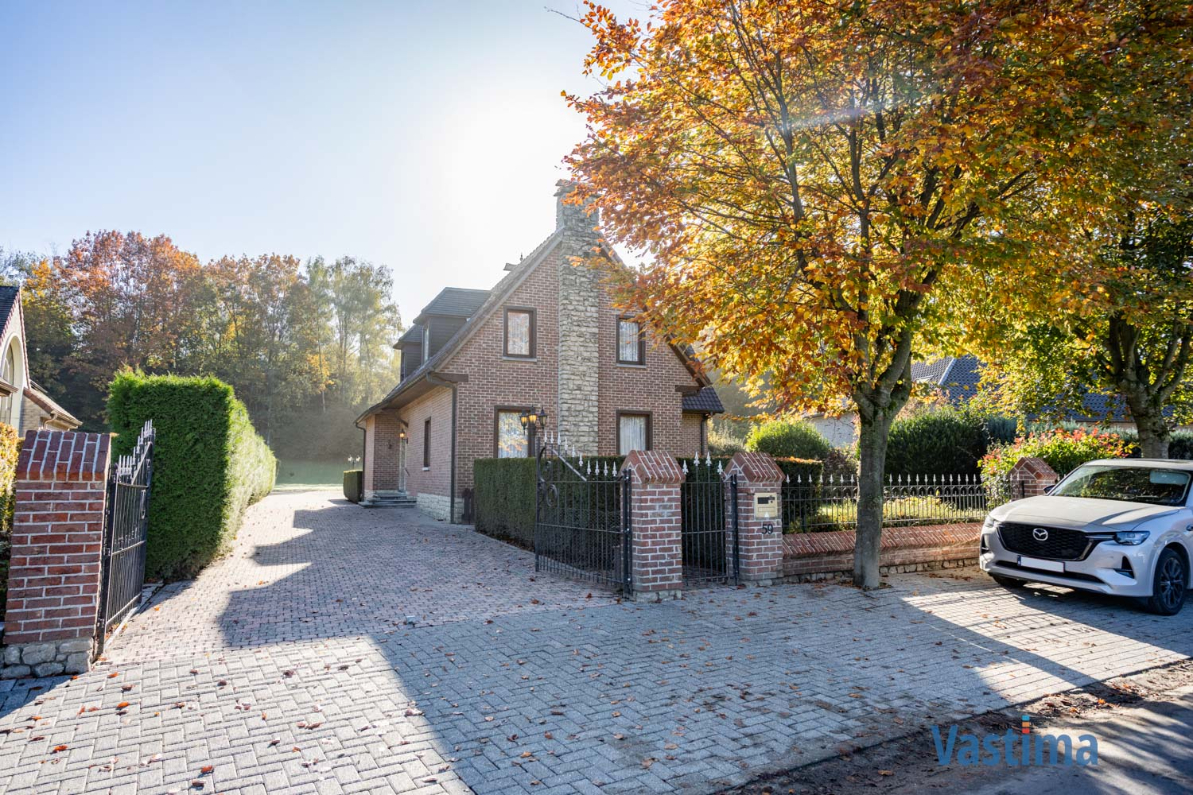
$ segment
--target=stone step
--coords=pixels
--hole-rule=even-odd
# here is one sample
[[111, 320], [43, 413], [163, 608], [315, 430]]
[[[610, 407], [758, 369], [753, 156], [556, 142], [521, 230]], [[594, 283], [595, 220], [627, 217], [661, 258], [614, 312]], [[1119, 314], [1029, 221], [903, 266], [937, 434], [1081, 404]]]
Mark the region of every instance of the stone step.
[[408, 496], [376, 496], [369, 500], [364, 500], [359, 504], [364, 507], [386, 508], [395, 507], [412, 507], [417, 505], [417, 501], [413, 498]]

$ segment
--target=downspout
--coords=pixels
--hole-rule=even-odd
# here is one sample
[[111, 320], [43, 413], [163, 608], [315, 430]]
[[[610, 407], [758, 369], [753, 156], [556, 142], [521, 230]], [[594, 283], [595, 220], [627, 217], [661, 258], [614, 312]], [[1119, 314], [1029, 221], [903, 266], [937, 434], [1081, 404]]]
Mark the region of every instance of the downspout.
[[426, 376], [427, 381], [436, 386], [445, 386], [450, 388], [452, 404], [451, 415], [451, 437], [449, 503], [449, 515], [448, 520], [451, 525], [455, 523], [456, 486], [457, 478], [457, 383], [438, 378], [433, 372], [428, 372]]

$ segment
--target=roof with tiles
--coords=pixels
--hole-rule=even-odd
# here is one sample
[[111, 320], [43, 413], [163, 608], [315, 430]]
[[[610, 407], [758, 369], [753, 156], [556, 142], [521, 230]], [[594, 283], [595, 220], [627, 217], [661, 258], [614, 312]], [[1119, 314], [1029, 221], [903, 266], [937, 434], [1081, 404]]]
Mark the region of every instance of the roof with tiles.
[[684, 395], [683, 400], [683, 411], [688, 412], [713, 413], [723, 413], [725, 410], [721, 400], [714, 387], [710, 386], [705, 386], [697, 393], [693, 395]]
[[424, 307], [414, 322], [418, 325], [426, 316], [434, 315], [469, 318], [483, 305], [490, 295], [490, 291], [464, 288], [447, 287], [442, 290], [431, 302]]

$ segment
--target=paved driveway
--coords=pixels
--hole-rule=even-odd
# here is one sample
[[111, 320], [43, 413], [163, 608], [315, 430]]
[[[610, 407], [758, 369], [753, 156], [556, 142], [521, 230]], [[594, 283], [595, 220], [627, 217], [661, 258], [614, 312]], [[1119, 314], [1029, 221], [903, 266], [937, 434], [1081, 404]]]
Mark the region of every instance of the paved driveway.
[[233, 553], [192, 582], [166, 588], [110, 647], [105, 662], [85, 677], [0, 684], [0, 781], [0, 791], [37, 793], [198, 791], [258, 793], [273, 792], [705, 792], [923, 726], [1185, 658], [1193, 651], [1193, 609], [1171, 620], [1152, 617], [1122, 603], [1051, 589], [1009, 594], [975, 572], [893, 577], [889, 588], [870, 594], [834, 584], [698, 591], [679, 603], [624, 605], [583, 584], [533, 574], [532, 556], [492, 540], [397, 510], [367, 511], [334, 499], [331, 491], [273, 495], [253, 509]]

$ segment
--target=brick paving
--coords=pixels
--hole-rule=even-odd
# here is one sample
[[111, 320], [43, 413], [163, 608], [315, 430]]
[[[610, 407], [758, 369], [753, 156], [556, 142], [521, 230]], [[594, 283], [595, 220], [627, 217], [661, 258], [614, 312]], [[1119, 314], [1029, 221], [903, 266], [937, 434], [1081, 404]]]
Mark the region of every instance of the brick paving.
[[425, 520], [411, 510], [363, 510], [333, 499], [333, 492], [275, 494], [253, 509], [232, 554], [189, 583], [169, 586], [111, 643], [102, 665], [83, 677], [0, 682], [0, 791], [18, 793], [201, 791], [234, 793], [312, 792], [491, 793], [704, 792], [928, 725], [1188, 657], [1193, 651], [1193, 609], [1171, 619], [1152, 617], [1125, 603], [1053, 589], [1006, 593], [976, 571], [890, 577], [891, 587], [868, 595], [833, 583], [693, 592], [684, 601], [647, 605], [621, 604], [584, 584], [533, 574], [533, 556], [465, 530]]

